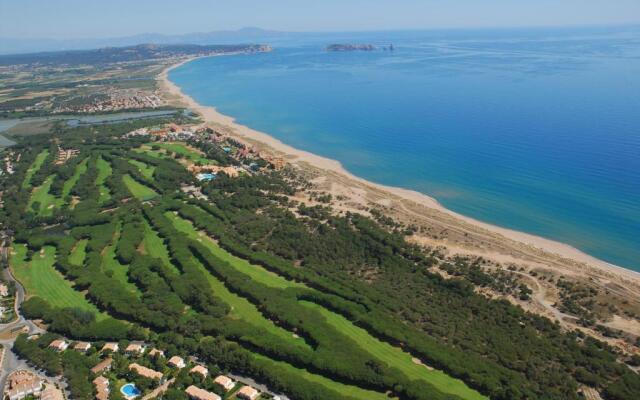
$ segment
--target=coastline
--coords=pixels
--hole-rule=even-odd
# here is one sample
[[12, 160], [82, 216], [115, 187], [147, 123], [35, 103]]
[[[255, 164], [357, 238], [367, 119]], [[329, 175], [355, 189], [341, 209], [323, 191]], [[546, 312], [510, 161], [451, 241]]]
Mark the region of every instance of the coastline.
[[170, 80], [168, 76], [170, 71], [201, 57], [192, 57], [166, 67], [158, 77], [158, 81], [167, 93], [177, 98], [190, 109], [201, 115], [205, 123], [212, 123], [230, 128], [238, 137], [259, 143], [277, 153], [281, 153], [290, 163], [307, 163], [315, 167], [330, 171], [362, 184], [388, 193], [406, 200], [414, 202], [446, 214], [460, 221], [502, 236], [507, 239], [518, 242], [527, 246], [531, 246], [560, 257], [598, 268], [602, 270], [620, 275], [628, 279], [640, 282], [640, 272], [635, 271], [601, 260], [567, 244], [539, 236], [494, 225], [468, 217], [446, 208], [431, 196], [409, 189], [384, 185], [368, 181], [351, 173], [345, 169], [339, 161], [320, 156], [288, 145], [264, 132], [258, 131], [236, 122], [234, 118], [218, 112], [215, 107], [203, 105], [196, 101]]

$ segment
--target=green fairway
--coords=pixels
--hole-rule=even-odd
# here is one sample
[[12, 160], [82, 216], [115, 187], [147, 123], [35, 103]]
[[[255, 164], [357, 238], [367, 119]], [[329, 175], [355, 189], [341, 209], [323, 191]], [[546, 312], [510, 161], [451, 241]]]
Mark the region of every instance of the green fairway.
[[184, 144], [178, 143], [159, 143], [158, 146], [165, 150], [182, 155], [187, 159], [195, 163], [210, 164], [216, 164], [216, 162], [207, 158], [203, 155], [198, 150], [191, 148]]
[[[224, 284], [211, 274], [195, 257], [191, 257], [192, 261], [199, 266], [207, 278], [213, 291], [214, 295], [218, 297], [232, 308], [230, 316], [234, 318], [242, 319], [251, 324], [262, 328], [288, 341], [294, 345], [306, 346], [306, 343], [300, 338], [294, 337], [292, 333], [284, 329], [277, 326], [271, 321], [265, 318], [254, 305], [244, 298], [237, 295], [229, 291]], [[183, 220], [181, 224], [179, 219], [171, 213], [164, 213], [173, 223], [177, 230], [189, 235], [189, 232], [184, 225], [191, 226]]]
[[78, 164], [76, 168], [73, 176], [64, 183], [60, 198], [56, 200], [56, 206], [61, 207], [65, 202], [66, 197], [69, 196], [72, 189], [78, 181], [81, 175], [85, 173], [87, 170], [88, 159], [84, 159], [83, 161]]
[[34, 161], [25, 174], [25, 178], [22, 185], [22, 188], [26, 189], [30, 187], [31, 179], [35, 173], [39, 170], [46, 159], [48, 157], [49, 153], [48, 149], [45, 149], [37, 155]]
[[38, 206], [36, 212], [39, 216], [49, 216], [53, 214], [53, 209], [55, 206], [56, 201], [56, 197], [49, 193], [52, 184], [55, 177], [55, 175], [51, 175], [44, 181], [42, 185], [34, 189], [29, 200], [27, 207], [28, 210], [32, 210], [33, 204], [37, 202]]
[[159, 159], [166, 159], [167, 157], [165, 154], [151, 149], [151, 146], [145, 145], [144, 145], [139, 148], [133, 149], [135, 152], [148, 155], [149, 156]]
[[112, 274], [113, 278], [117, 279], [126, 289], [138, 296], [142, 295], [137, 287], [137, 286], [129, 281], [127, 273], [128, 267], [120, 263], [116, 257], [116, 246], [119, 238], [120, 226], [118, 226], [112, 242], [113, 243], [106, 247], [102, 255], [102, 267], [104, 272], [107, 273]]
[[71, 307], [93, 312], [96, 314], [96, 319], [100, 320], [106, 318], [106, 315], [99, 312], [95, 306], [87, 301], [83, 294], [73, 289], [72, 284], [63, 277], [53, 266], [55, 262], [56, 254], [56, 249], [51, 246], [45, 246], [41, 252], [35, 252], [30, 262], [25, 260], [27, 251], [26, 245], [18, 244], [13, 247], [14, 253], [11, 257], [11, 266], [14, 274], [17, 279], [24, 287], [28, 296], [37, 296], [42, 298], [55, 307], [62, 308]]
[[268, 286], [283, 289], [290, 287], [305, 287], [305, 285], [296, 282], [290, 281], [260, 266], [254, 265], [243, 259], [237, 257], [229, 253], [217, 245], [217, 243], [203, 232], [198, 232], [190, 221], [184, 219], [172, 213], [167, 213], [166, 216], [171, 219], [177, 229], [186, 234], [191, 238], [200, 242], [208, 248], [214, 255], [227, 262], [239, 271], [249, 276], [254, 280]]
[[484, 396], [467, 387], [465, 383], [449, 376], [442, 371], [430, 369], [422, 365], [417, 364], [412, 361], [412, 356], [401, 349], [379, 340], [372, 336], [365, 330], [355, 325], [350, 321], [342, 316], [312, 302], [300, 301], [300, 304], [315, 310], [333, 327], [359, 344], [363, 349], [390, 366], [399, 370], [412, 380], [423, 380], [431, 384], [443, 393], [453, 394], [465, 399], [488, 399]]
[[96, 167], [98, 171], [96, 180], [96, 184], [99, 189], [99, 203], [109, 200], [111, 196], [108, 188], [104, 184], [105, 180], [112, 174], [112, 169], [109, 163], [101, 157], [99, 157], [96, 162]]
[[360, 388], [356, 386], [348, 385], [337, 382], [323, 376], [311, 373], [303, 369], [295, 367], [287, 363], [274, 360], [253, 352], [252, 357], [259, 360], [270, 364], [275, 367], [283, 369], [288, 372], [297, 376], [302, 380], [316, 383], [336, 392], [345, 395], [361, 400], [389, 400], [390, 398], [386, 394]]
[[147, 186], [140, 183], [135, 180], [128, 174], [124, 175], [122, 179], [126, 186], [133, 196], [143, 201], [146, 201], [152, 199], [158, 195], [155, 191]]
[[130, 163], [137, 167], [139, 171], [142, 175], [148, 179], [153, 179], [153, 174], [155, 170], [155, 167], [139, 161], [135, 160], [129, 160]]
[[145, 230], [142, 245], [143, 253], [159, 259], [176, 273], [181, 274], [177, 267], [171, 263], [170, 257], [167, 249], [163, 241], [151, 227], [145, 219]]
[[74, 265], [81, 266], [84, 262], [86, 255], [86, 248], [88, 241], [87, 239], [83, 239], [78, 241], [72, 250], [68, 258], [70, 263]]

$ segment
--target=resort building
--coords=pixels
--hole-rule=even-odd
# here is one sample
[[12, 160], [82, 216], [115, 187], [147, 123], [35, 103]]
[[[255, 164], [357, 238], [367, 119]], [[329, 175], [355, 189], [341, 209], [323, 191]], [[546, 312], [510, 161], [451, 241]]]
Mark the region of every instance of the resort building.
[[[49, 383], [50, 384], [46, 384], [44, 390], [43, 389], [40, 396], [40, 400], [64, 400], [64, 396], [63, 392], [54, 385]], [[109, 399], [105, 399], [103, 400], [107, 400]]]
[[92, 374], [97, 374], [110, 370], [113, 362], [113, 358], [109, 357], [100, 362], [91, 369]]
[[142, 355], [146, 349], [144, 345], [137, 343], [131, 343], [126, 347], [125, 352], [125, 353], [135, 355]]
[[43, 382], [37, 375], [25, 370], [19, 370], [12, 373], [7, 377], [6, 388], [6, 395], [9, 400], [20, 400], [31, 395], [37, 397], [41, 394]]
[[214, 174], [223, 173], [232, 178], [239, 176], [239, 168], [235, 166], [229, 166], [207, 165], [201, 165], [203, 166], [195, 165], [191, 165], [187, 169], [192, 173], [197, 175], [195, 176], [202, 175], [208, 173]]
[[119, 348], [119, 347], [118, 343], [113, 342], [109, 342], [104, 345], [101, 350], [102, 352], [109, 351], [113, 353], [118, 352]]
[[93, 383], [96, 389], [96, 400], [108, 400], [110, 391], [109, 384], [109, 380], [102, 376], [94, 378]]
[[184, 368], [186, 365], [184, 359], [178, 356], [174, 356], [169, 359], [168, 364], [170, 366], [180, 369]]
[[164, 353], [163, 351], [156, 348], [152, 348], [148, 353], [149, 356], [154, 358], [159, 357], [164, 357]]
[[208, 369], [205, 367], [201, 365], [195, 365], [189, 372], [192, 374], [199, 374], [204, 378], [208, 377], [209, 373]]
[[59, 339], [52, 341], [49, 345], [49, 347], [59, 352], [65, 351], [68, 347], [69, 343], [63, 340]]
[[253, 400], [257, 399], [260, 395], [260, 392], [258, 391], [254, 388], [250, 386], [244, 386], [236, 394], [237, 398], [247, 400]]
[[129, 370], [136, 372], [138, 375], [151, 379], [158, 379], [158, 380], [162, 379], [163, 375], [162, 373], [143, 366], [136, 363], [133, 363], [129, 365]]
[[87, 351], [91, 348], [91, 344], [87, 342], [78, 342], [73, 346], [74, 350], [82, 352], [86, 352]]
[[227, 392], [235, 387], [235, 382], [226, 376], [222, 375], [215, 377], [214, 382]]
[[185, 392], [191, 399], [196, 400], [221, 400], [221, 397], [216, 394], [197, 387], [191, 384], [185, 391]]

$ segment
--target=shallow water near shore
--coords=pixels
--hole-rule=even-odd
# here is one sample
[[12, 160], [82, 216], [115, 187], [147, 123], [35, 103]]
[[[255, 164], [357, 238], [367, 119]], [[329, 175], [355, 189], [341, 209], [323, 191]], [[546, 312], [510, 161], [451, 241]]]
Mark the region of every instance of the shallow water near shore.
[[[404, 32], [311, 36], [276, 44], [272, 53], [198, 59], [170, 72], [169, 78], [201, 104], [215, 106], [220, 112], [235, 117], [238, 122], [267, 133], [295, 147], [340, 161], [348, 171], [374, 182], [413, 189], [432, 196], [452, 210], [486, 222], [568, 243], [603, 260], [640, 272], [640, 29], [634, 28], [564, 30]], [[335, 41], [395, 45], [395, 51], [325, 53], [324, 46]]]

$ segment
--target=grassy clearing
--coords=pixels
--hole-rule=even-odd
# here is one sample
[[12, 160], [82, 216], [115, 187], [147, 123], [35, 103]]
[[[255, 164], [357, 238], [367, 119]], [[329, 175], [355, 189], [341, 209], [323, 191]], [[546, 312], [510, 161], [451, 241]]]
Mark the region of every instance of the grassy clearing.
[[24, 287], [28, 296], [39, 296], [55, 307], [61, 308], [70, 307], [77, 308], [95, 313], [97, 320], [106, 319], [106, 315], [99, 312], [95, 306], [87, 301], [83, 294], [73, 289], [71, 282], [67, 281], [53, 266], [56, 256], [56, 249], [51, 246], [45, 246], [42, 251], [34, 254], [31, 261], [26, 261], [27, 246], [22, 244], [14, 245], [10, 262], [14, 275]]
[[62, 190], [61, 197], [56, 200], [56, 207], [61, 207], [65, 202], [66, 197], [69, 196], [72, 189], [78, 181], [81, 175], [85, 173], [87, 170], [88, 159], [84, 159], [83, 161], [78, 164], [75, 171], [73, 176], [64, 183]]
[[22, 188], [26, 189], [30, 187], [32, 177], [41, 167], [44, 162], [49, 154], [49, 150], [45, 149], [37, 155], [34, 161], [27, 171], [22, 186]]
[[154, 190], [134, 180], [129, 174], [123, 176], [123, 181], [126, 186], [133, 196], [143, 201], [146, 201], [152, 199], [158, 195]]
[[36, 213], [41, 216], [49, 216], [53, 214], [53, 209], [55, 206], [57, 200], [55, 196], [49, 193], [52, 184], [55, 177], [55, 175], [51, 175], [44, 181], [42, 185], [34, 189], [32, 193], [27, 206], [27, 210], [32, 210], [34, 203], [37, 203], [37, 208]]
[[285, 289], [291, 287], [305, 287], [305, 285], [296, 282], [290, 281], [260, 266], [254, 265], [243, 259], [237, 257], [229, 253], [223, 249], [212, 239], [203, 232], [198, 232], [190, 221], [184, 219], [172, 213], [166, 214], [172, 221], [177, 229], [184, 233], [189, 237], [200, 242], [208, 248], [214, 255], [227, 262], [239, 271], [249, 276], [254, 280], [267, 286], [281, 289]]
[[295, 367], [287, 363], [273, 360], [264, 356], [254, 353], [251, 356], [257, 359], [271, 364], [275, 367], [281, 368], [299, 377], [300, 380], [317, 383], [325, 387], [338, 393], [352, 397], [356, 399], [367, 400], [389, 400], [390, 398], [386, 394], [360, 388], [356, 386], [348, 385], [340, 383], [324, 377], [324, 376], [311, 373], [303, 369]]
[[160, 259], [169, 267], [176, 273], [180, 274], [180, 270], [174, 266], [171, 262], [169, 254], [167, 249], [163, 241], [145, 220], [145, 230], [142, 245], [143, 254], [148, 254], [152, 256]]
[[[293, 345], [302, 346], [307, 346], [301, 338], [294, 337], [292, 333], [284, 329], [277, 326], [271, 321], [265, 318], [254, 305], [244, 298], [237, 295], [229, 291], [224, 284], [215, 277], [193, 256], [192, 261], [200, 267], [207, 278], [214, 294], [227, 304], [232, 308], [230, 315], [231, 318], [241, 319], [253, 325], [264, 329], [288, 341]], [[189, 229], [190, 224], [182, 221], [171, 212], [164, 213], [179, 231], [189, 235], [189, 231], [194, 229]]]
[[159, 143], [158, 146], [164, 150], [179, 154], [183, 156], [190, 161], [194, 163], [210, 164], [214, 164], [215, 162], [205, 157], [203, 153], [193, 148], [181, 143]]
[[111, 275], [114, 278], [120, 282], [125, 288], [139, 297], [141, 294], [137, 286], [129, 281], [127, 272], [129, 268], [125, 265], [123, 265], [116, 259], [116, 247], [120, 234], [119, 234], [121, 226], [118, 226], [115, 233], [111, 244], [106, 247], [102, 255], [102, 267], [104, 272]]
[[155, 158], [161, 159], [165, 159], [167, 158], [164, 153], [152, 150], [151, 146], [147, 145], [144, 145], [139, 148], [133, 149], [134, 152], [145, 154]]
[[96, 165], [98, 172], [96, 180], [96, 184], [99, 189], [99, 203], [103, 203], [111, 198], [111, 195], [108, 188], [104, 185], [105, 181], [112, 173], [112, 169], [109, 163], [100, 156], [97, 160]]
[[71, 264], [79, 266], [83, 265], [86, 255], [86, 247], [88, 243], [88, 239], [83, 239], [78, 241], [72, 250], [68, 258]]
[[129, 164], [130, 163], [137, 167], [139, 171], [142, 175], [148, 179], [153, 179], [153, 174], [155, 170], [155, 167], [139, 161], [135, 160], [129, 160]]
[[342, 316], [314, 303], [304, 301], [300, 301], [301, 304], [315, 310], [325, 318], [326, 322], [357, 343], [365, 350], [391, 367], [396, 368], [413, 380], [423, 380], [431, 384], [443, 393], [456, 395], [464, 399], [476, 400], [487, 399], [479, 393], [467, 387], [465, 383], [460, 380], [451, 377], [441, 371], [429, 369], [412, 361], [412, 356], [401, 349], [379, 340], [372, 336], [365, 330], [355, 325], [350, 321]]

